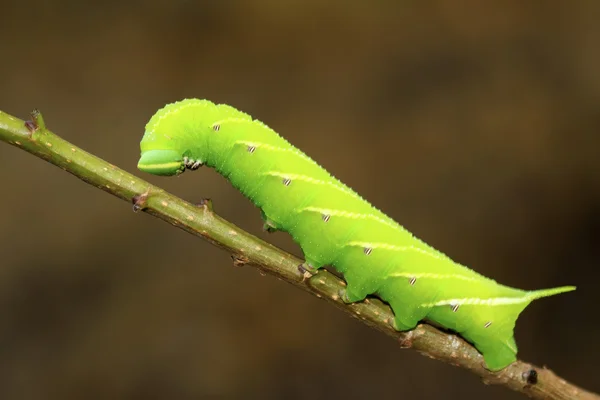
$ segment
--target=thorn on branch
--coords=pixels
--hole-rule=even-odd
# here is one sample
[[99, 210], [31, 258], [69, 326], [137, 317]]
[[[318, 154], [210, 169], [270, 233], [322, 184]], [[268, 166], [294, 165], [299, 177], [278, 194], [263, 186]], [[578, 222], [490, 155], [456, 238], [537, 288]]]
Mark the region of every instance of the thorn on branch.
[[31, 120], [25, 121], [25, 126], [29, 131], [32, 134], [37, 131], [40, 130], [45, 130], [46, 128], [45, 123], [43, 117], [41, 113], [38, 109], [34, 109], [30, 114], [31, 118]]
[[135, 195], [132, 199], [133, 207], [133, 211], [137, 213], [138, 212], [146, 208], [146, 203], [148, 196], [148, 192], [143, 193], [138, 195]]
[[213, 212], [213, 207], [212, 200], [209, 198], [204, 198], [206, 199], [202, 199], [197, 205], [199, 207], [203, 207], [207, 211]]
[[34, 122], [30, 120], [26, 120], [24, 126], [28, 129], [30, 136], [38, 129]]
[[233, 265], [236, 267], [241, 267], [245, 265], [250, 261], [248, 257], [244, 255], [234, 254], [232, 254], [231, 257], [233, 261]]
[[34, 123], [37, 128], [38, 129], [45, 130], [46, 128], [44, 120], [42, 114], [38, 109], [34, 109], [33, 111], [32, 109], [31, 116]]

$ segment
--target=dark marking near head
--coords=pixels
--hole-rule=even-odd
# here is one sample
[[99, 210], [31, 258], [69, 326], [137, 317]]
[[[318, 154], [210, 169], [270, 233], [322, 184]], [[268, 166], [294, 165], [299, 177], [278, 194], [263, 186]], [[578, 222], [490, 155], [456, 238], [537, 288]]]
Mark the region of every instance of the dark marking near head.
[[285, 186], [289, 186], [291, 182], [291, 179], [287, 178], [285, 178], [284, 180], [283, 178], [283, 183]]
[[493, 322], [489, 321], [484, 325], [484, 328], [487, 328], [493, 324], [491, 323]]
[[370, 255], [373, 249], [369, 247], [365, 247], [364, 250], [363, 249], [365, 255]]
[[249, 153], [253, 153], [256, 149], [256, 147], [252, 145], [248, 146], [247, 150]]
[[460, 304], [453, 304], [455, 305], [451, 305], [452, 312], [457, 312], [460, 306]]
[[523, 379], [530, 385], [535, 385], [538, 381], [538, 374], [536, 370], [534, 369], [530, 369], [522, 374]]
[[220, 129], [220, 124], [216, 124], [214, 125], [213, 125], [212, 129], [215, 131], [219, 131]]
[[322, 219], [324, 222], [328, 222], [330, 219], [330, 215], [326, 214], [324, 214], [322, 215]]
[[409, 282], [410, 285], [413, 286], [415, 285], [416, 281], [416, 277], [412, 277]]

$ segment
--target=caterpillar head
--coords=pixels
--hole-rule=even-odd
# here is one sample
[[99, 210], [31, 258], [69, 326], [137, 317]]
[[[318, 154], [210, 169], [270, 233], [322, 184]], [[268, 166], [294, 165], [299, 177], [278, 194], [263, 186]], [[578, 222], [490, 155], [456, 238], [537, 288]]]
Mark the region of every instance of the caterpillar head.
[[186, 99], [167, 105], [155, 113], [146, 125], [145, 133], [140, 144], [141, 152], [138, 168], [142, 171], [157, 175], [167, 176], [180, 174], [187, 169], [196, 169], [205, 163], [209, 166], [214, 166], [215, 158], [225, 149], [218, 144], [227, 145], [227, 138], [219, 143], [219, 135], [215, 136], [219, 126], [215, 121], [221, 121], [234, 119], [252, 121], [251, 116], [225, 104], [217, 105], [207, 100], [191, 99]]
[[182, 174], [186, 169], [196, 169], [201, 166], [206, 155], [206, 138], [210, 120], [214, 118], [217, 106], [206, 100], [186, 99], [165, 106], [154, 114], [146, 125], [145, 133], [140, 144], [141, 154], [138, 164], [138, 169], [155, 175], [168, 176]]
[[162, 176], [168, 176], [177, 175], [185, 171], [185, 164], [182, 156], [178, 151], [167, 149], [158, 149], [154, 150], [143, 151], [137, 166], [141, 171]]

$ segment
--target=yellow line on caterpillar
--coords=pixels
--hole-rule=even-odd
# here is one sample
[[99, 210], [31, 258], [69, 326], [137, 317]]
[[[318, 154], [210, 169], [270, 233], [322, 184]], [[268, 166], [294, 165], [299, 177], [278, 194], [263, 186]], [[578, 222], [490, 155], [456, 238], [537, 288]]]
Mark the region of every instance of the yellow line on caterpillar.
[[396, 273], [390, 273], [389, 277], [415, 278], [418, 279], [424, 278], [439, 279], [455, 279], [467, 281], [477, 281], [481, 278], [477, 278], [453, 274], [446, 274], [424, 273], [417, 273], [401, 272]]
[[441, 259], [448, 258], [440, 253], [430, 251], [430, 250], [414, 246], [399, 246], [387, 243], [378, 243], [364, 242], [352, 241], [345, 246], [358, 247], [368, 248], [375, 249], [380, 249], [396, 251], [412, 251], [422, 253], [434, 258]]

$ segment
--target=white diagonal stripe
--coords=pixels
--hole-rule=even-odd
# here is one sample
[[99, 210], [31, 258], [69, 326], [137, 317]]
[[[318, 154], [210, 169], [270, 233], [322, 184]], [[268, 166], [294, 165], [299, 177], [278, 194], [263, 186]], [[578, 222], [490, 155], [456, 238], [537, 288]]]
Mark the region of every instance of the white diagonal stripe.
[[424, 254], [434, 258], [441, 259], [448, 258], [440, 253], [418, 247], [414, 246], [400, 246], [387, 243], [380, 243], [366, 242], [352, 241], [347, 244], [347, 246], [370, 248], [375, 249], [380, 249], [405, 252], [416, 252]]
[[[306, 161], [314, 164], [321, 168], [321, 166], [303, 152], [286, 142], [289, 147], [280, 147], [265, 143], [255, 141], [239, 140], [234, 144], [249, 146], [254, 146], [254, 147], [270, 151], [290, 153], [301, 158]], [[323, 184], [329, 185], [345, 193], [361, 200], [365, 200], [361, 196], [333, 177], [331, 175], [331, 180], [327, 181], [319, 180], [303, 175], [297, 174], [287, 174], [291, 179], [295, 179], [316, 184]], [[274, 176], [279, 176], [283, 177], [283, 173], [279, 171], [270, 171]], [[327, 171], [323, 170], [329, 175], [330, 175]], [[279, 175], [274, 175], [275, 173], [281, 174]], [[293, 175], [296, 178], [292, 178]]]
[[329, 186], [346, 194], [352, 196], [356, 198], [364, 201], [360, 196], [345, 186], [339, 184], [333, 180], [322, 180], [313, 178], [309, 176], [300, 174], [286, 173], [278, 171], [267, 171], [262, 174], [265, 175], [291, 179], [293, 181], [301, 181], [313, 184], [320, 185], [325, 185]]
[[525, 295], [521, 297], [497, 297], [484, 299], [480, 298], [460, 298], [439, 300], [439, 301], [432, 303], [427, 303], [421, 304], [421, 307], [432, 307], [448, 305], [480, 305], [497, 306], [517, 304], [524, 303], [531, 301], [530, 296]]
[[290, 145], [288, 148], [282, 147], [274, 146], [270, 144], [260, 142], [243, 140], [239, 140], [235, 142], [235, 144], [249, 146], [254, 146], [254, 147], [270, 151], [281, 152], [286, 152], [291, 153], [297, 156], [306, 160], [306, 161], [315, 162], [310, 157], [296, 148]]
[[389, 273], [388, 277], [393, 277], [414, 278], [419, 279], [423, 278], [438, 279], [455, 279], [474, 282], [480, 280], [480, 278], [473, 277], [454, 274], [447, 274], [425, 273], [420, 273], [398, 272], [393, 273]]
[[324, 208], [308, 206], [298, 210], [299, 212], [305, 211], [314, 212], [328, 215], [333, 216], [346, 218], [353, 219], [370, 219], [375, 221], [389, 226], [394, 228], [403, 230], [404, 229], [394, 221], [390, 219], [385, 219], [373, 214], [358, 213], [341, 210]]

